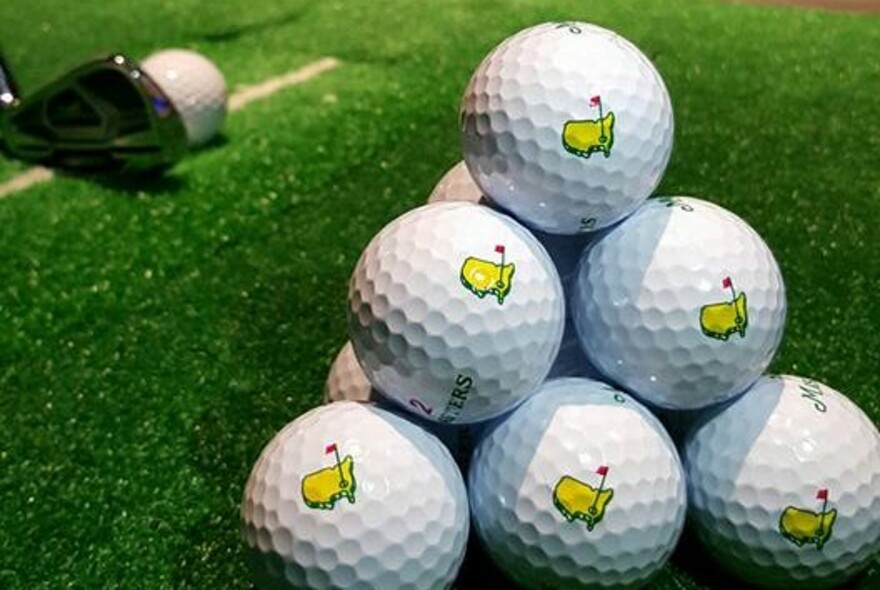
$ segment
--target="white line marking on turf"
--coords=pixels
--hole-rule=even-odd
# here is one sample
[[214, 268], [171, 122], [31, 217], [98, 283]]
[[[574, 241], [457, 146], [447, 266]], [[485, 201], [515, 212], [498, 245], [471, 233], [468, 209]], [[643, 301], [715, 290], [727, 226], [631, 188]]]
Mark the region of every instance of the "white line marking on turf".
[[[283, 75], [271, 78], [257, 85], [244, 87], [229, 97], [228, 106], [229, 111], [239, 111], [252, 102], [266, 98], [284, 89], [301, 84], [341, 65], [338, 59], [331, 57], [326, 57]], [[25, 190], [39, 184], [47, 182], [54, 178], [54, 174], [51, 170], [41, 167], [34, 167], [14, 177], [10, 180], [0, 185], [0, 199]]]
[[27, 189], [38, 184], [44, 183], [49, 181], [54, 177], [54, 173], [49, 169], [42, 167], [34, 167], [14, 177], [10, 180], [0, 185], [0, 199], [4, 198], [13, 194]]
[[325, 72], [333, 69], [341, 65], [340, 61], [332, 57], [327, 57], [307, 65], [299, 69], [283, 75], [269, 79], [258, 85], [242, 88], [229, 98], [229, 111], [239, 111], [251, 102], [265, 98], [272, 95], [285, 88], [297, 85], [307, 81]]

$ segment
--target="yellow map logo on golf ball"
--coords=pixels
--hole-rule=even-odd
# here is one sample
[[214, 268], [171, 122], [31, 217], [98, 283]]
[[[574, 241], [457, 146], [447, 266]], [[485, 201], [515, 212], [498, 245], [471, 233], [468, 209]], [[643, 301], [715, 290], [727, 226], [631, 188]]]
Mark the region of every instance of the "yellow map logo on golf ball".
[[340, 460], [337, 444], [333, 443], [325, 447], [325, 454], [334, 453], [336, 462], [333, 466], [323, 468], [303, 476], [301, 487], [303, 500], [308, 507], [314, 509], [332, 510], [340, 499], [345, 498], [351, 503], [355, 503], [356, 480], [354, 474], [354, 459], [349, 455]]
[[792, 506], [786, 507], [780, 517], [779, 528], [783, 537], [800, 547], [804, 545], [814, 544], [818, 550], [821, 550], [830, 538], [837, 515], [836, 509], [827, 510], [828, 494], [828, 489], [820, 489], [817, 494], [817, 499], [823, 502], [821, 509], [817, 512]]
[[613, 489], [604, 487], [605, 482], [609, 467], [602, 465], [595, 471], [603, 478], [597, 488], [568, 475], [561, 477], [553, 491], [553, 501], [556, 508], [569, 523], [579, 519], [585, 523], [589, 532], [602, 520], [605, 514], [606, 508], [613, 498]]
[[590, 107], [598, 107], [598, 119], [572, 120], [565, 123], [562, 136], [563, 146], [568, 152], [583, 158], [588, 158], [594, 153], [601, 152], [606, 158], [610, 156], [614, 140], [614, 128], [615, 116], [613, 112], [603, 113], [601, 97], [597, 95], [590, 98]]
[[473, 257], [465, 258], [460, 273], [460, 278], [463, 286], [481, 299], [488, 295], [495, 296], [499, 304], [503, 304], [505, 299], [511, 291], [515, 267], [513, 263], [505, 264], [505, 246], [497, 245], [494, 251], [502, 256], [499, 264]]
[[725, 277], [722, 283], [723, 287], [731, 290], [732, 296], [730, 301], [714, 303], [703, 306], [700, 311], [700, 322], [701, 330], [706, 336], [726, 342], [733, 333], [739, 333], [740, 337], [745, 337], [746, 330], [748, 323], [748, 315], [746, 294], [742, 292], [737, 295], [730, 277]]

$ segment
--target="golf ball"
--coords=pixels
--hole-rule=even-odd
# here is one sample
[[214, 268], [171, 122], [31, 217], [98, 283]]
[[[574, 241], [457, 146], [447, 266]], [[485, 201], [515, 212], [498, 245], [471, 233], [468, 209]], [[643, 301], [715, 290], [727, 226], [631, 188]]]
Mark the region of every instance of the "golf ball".
[[195, 147], [205, 144], [217, 134], [224, 121], [226, 113], [227, 87], [223, 75], [214, 63], [199, 53], [181, 49], [171, 49], [154, 53], [141, 63], [141, 67], [161, 88], [167, 95], [182, 118], [190, 147]]
[[353, 401], [377, 401], [371, 384], [358, 363], [352, 344], [349, 340], [338, 353], [331, 367], [325, 384], [324, 403], [348, 400]]
[[401, 417], [366, 403], [339, 402], [315, 408], [287, 425], [263, 450], [247, 482], [241, 511], [242, 527], [256, 584], [262, 590], [285, 589], [375, 589], [402, 590], [441, 589], [450, 588], [464, 557], [469, 527], [467, 497], [461, 474], [445, 447], [432, 435]]
[[589, 359], [606, 377], [654, 405], [672, 409], [696, 409], [734, 397], [758, 379], [770, 363], [782, 338], [786, 312], [785, 290], [779, 267], [763, 239], [739, 217], [716, 205], [695, 198], [675, 197], [648, 200], [637, 212], [591, 244], [583, 255], [570, 302], [579, 338]]
[[488, 199], [474, 181], [469, 172], [464, 162], [460, 161], [444, 174], [429, 196], [428, 203], [452, 201], [461, 201], [489, 205]]
[[870, 419], [844, 395], [816, 381], [790, 376], [762, 377], [745, 395], [715, 411], [709, 411], [685, 441], [684, 454], [689, 486], [690, 512], [698, 534], [712, 555], [728, 570], [751, 583], [770, 588], [817, 589], [840, 585], [880, 554], [880, 434]]
[[349, 289], [349, 332], [357, 356], [370, 382], [386, 396], [424, 417], [446, 423], [468, 423], [486, 420], [508, 411], [532, 393], [545, 378], [558, 351], [564, 326], [565, 308], [560, 280], [549, 256], [535, 238], [512, 218], [482, 206], [463, 202], [427, 204], [394, 220], [374, 237], [362, 254], [351, 277]]
[[647, 57], [626, 39], [611, 31], [585, 23], [545, 23], [523, 30], [504, 41], [485, 58], [473, 75], [461, 101], [460, 123], [464, 159], [477, 184], [495, 202], [531, 226], [546, 232], [571, 234], [604, 228], [629, 215], [658, 186], [671, 154], [674, 127], [671, 101], [662, 79]]
[[551, 380], [489, 433], [476, 448], [469, 474], [469, 490], [474, 527], [488, 552], [501, 569], [524, 588], [635, 588], [644, 584], [669, 558], [682, 532], [687, 504], [683, 471], [676, 450], [659, 422], [633, 398], [600, 382], [583, 379]]
[[[557, 235], [532, 230], [533, 234], [547, 251], [556, 268], [562, 282], [564, 295], [568, 298], [569, 288], [575, 275], [580, 256], [594, 234], [566, 235]], [[444, 175], [429, 197], [428, 202], [464, 201], [497, 208], [483, 193], [473, 180], [464, 162], [459, 162]], [[598, 378], [600, 374], [592, 366], [587, 359], [580, 345], [573, 323], [566, 317], [564, 332], [559, 351], [547, 378], [566, 376]]]

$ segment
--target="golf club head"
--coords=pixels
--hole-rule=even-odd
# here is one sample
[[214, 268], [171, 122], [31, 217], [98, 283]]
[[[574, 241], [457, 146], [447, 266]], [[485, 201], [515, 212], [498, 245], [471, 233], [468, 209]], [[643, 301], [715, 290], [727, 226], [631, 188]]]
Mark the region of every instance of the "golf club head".
[[[172, 166], [187, 152], [186, 132], [179, 114], [161, 88], [131, 60], [122, 55], [117, 54], [78, 67], [29, 97], [19, 98], [8, 68], [0, 61], [0, 133], [5, 151], [14, 158], [49, 167], [88, 173], [137, 172]], [[7, 92], [3, 94], [4, 79]]]

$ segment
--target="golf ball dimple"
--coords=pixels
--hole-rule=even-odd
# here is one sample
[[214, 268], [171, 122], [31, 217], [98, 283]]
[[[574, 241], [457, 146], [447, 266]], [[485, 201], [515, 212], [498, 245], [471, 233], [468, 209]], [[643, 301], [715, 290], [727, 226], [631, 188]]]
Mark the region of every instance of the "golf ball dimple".
[[492, 559], [521, 587], [531, 589], [556, 588], [636, 588], [642, 586], [669, 558], [683, 529], [686, 507], [685, 481], [680, 461], [671, 440], [651, 413], [631, 397], [600, 382], [583, 379], [559, 379], [546, 382], [542, 388], [487, 434], [478, 446], [469, 470], [469, 492], [474, 526]]
[[547, 253], [528, 231], [511, 218], [480, 205], [460, 202], [429, 204], [409, 212], [390, 223], [370, 242], [358, 261], [349, 285], [349, 332], [357, 356], [369, 380], [381, 393], [425, 418], [448, 423], [468, 423], [486, 420], [507, 412], [533, 392], [545, 378], [558, 351], [564, 326], [565, 308], [560, 279]]
[[461, 201], [487, 205], [491, 205], [488, 199], [474, 181], [469, 172], [465, 163], [461, 160], [444, 174], [429, 196], [428, 203], [452, 201]]
[[222, 73], [214, 63], [201, 54], [189, 50], [177, 49], [169, 49], [152, 54], [141, 63], [141, 67], [159, 86], [167, 95], [182, 118], [190, 147], [198, 147], [210, 141], [219, 131], [225, 119], [227, 102], [227, 86]]
[[762, 377], [746, 394], [721, 408], [707, 410], [690, 432], [684, 444], [684, 459], [689, 485], [690, 511], [697, 533], [712, 555], [729, 571], [754, 584], [770, 588], [820, 589], [840, 585], [872, 561], [880, 551], [880, 433], [868, 417], [844, 395], [816, 381], [792, 376]]
[[592, 243], [582, 257], [569, 305], [582, 346], [591, 362], [607, 378], [656, 406], [672, 409], [695, 409], [730, 399], [748, 388], [769, 366], [782, 338], [786, 313], [785, 287], [778, 265], [763, 239], [738, 216], [710, 202], [688, 197], [668, 197], [648, 200], [638, 211]]
[[567, 234], [592, 231], [606, 227], [629, 215], [659, 184], [671, 154], [674, 124], [670, 98], [660, 75], [644, 54], [630, 42], [610, 30], [584, 23], [544, 23], [522, 31], [505, 40], [485, 58], [474, 73], [461, 101], [460, 120], [464, 159], [477, 184], [494, 201], [532, 227], [546, 232]]
[[261, 590], [304, 589], [323, 590], [338, 589], [437, 590], [450, 588], [464, 557], [469, 528], [467, 496], [461, 474], [444, 446], [435, 437], [403, 418], [369, 404], [343, 401], [315, 408], [287, 425], [264, 449], [247, 482], [241, 512], [243, 534], [249, 548], [249, 558], [255, 582]]

